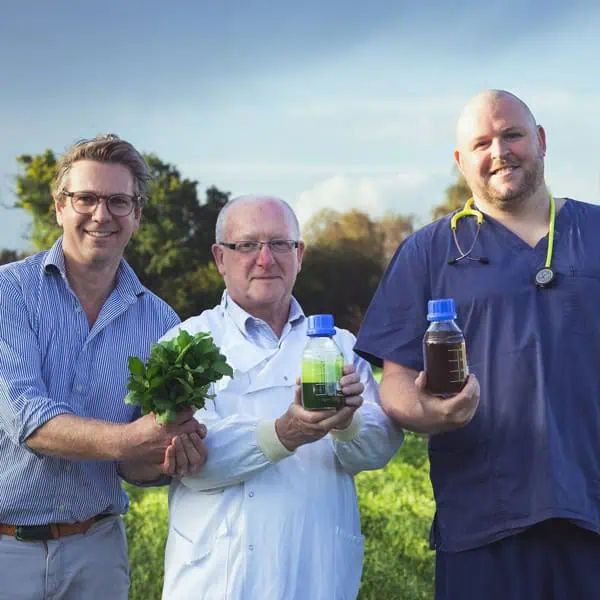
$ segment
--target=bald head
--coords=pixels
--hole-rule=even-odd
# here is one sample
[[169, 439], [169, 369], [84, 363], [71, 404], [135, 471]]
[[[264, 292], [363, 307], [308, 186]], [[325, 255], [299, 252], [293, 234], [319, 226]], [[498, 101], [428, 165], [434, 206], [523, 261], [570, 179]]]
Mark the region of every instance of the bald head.
[[496, 106], [503, 103], [514, 105], [517, 110], [521, 112], [532, 131], [538, 127], [534, 116], [528, 106], [519, 98], [515, 95], [505, 90], [489, 89], [481, 92], [470, 98], [464, 106], [461, 112], [457, 123], [456, 132], [457, 145], [460, 147], [467, 141], [473, 130], [473, 124], [479, 117], [482, 112], [492, 109]]
[[544, 181], [544, 158], [546, 147], [545, 133], [542, 127], [538, 126], [532, 113], [525, 103], [513, 94], [502, 90], [486, 90], [471, 98], [464, 107], [457, 124], [457, 144], [454, 154], [455, 161], [478, 204], [489, 209], [494, 207], [502, 211], [516, 211], [527, 202], [538, 204], [547, 196]]
[[280, 206], [286, 214], [290, 226], [290, 230], [294, 235], [295, 240], [300, 238], [300, 229], [298, 220], [296, 214], [288, 203], [282, 199], [274, 196], [257, 194], [249, 194], [235, 197], [227, 202], [221, 210], [218, 216], [215, 229], [215, 240], [217, 243], [224, 242], [226, 236], [230, 234], [227, 227], [230, 214], [234, 211], [242, 210], [248, 205], [275, 204]]

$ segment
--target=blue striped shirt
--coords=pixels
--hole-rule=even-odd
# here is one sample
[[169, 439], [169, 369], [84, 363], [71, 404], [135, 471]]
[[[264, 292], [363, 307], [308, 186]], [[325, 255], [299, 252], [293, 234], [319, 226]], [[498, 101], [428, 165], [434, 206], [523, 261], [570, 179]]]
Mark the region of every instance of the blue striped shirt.
[[128, 500], [122, 489], [116, 462], [76, 461], [40, 455], [28, 448], [24, 441], [40, 426], [60, 414], [69, 414], [115, 422], [128, 422], [140, 415], [135, 408], [124, 404], [128, 374], [127, 363], [128, 356], [138, 356], [145, 360], [154, 341], [179, 322], [177, 315], [168, 305], [144, 287], [124, 259], [119, 266], [115, 285], [91, 330], [84, 311], [66, 276], [62, 242], [60, 238], [50, 250], [0, 268], [0, 522], [23, 525], [83, 521], [101, 512], [124, 513], [128, 507]]

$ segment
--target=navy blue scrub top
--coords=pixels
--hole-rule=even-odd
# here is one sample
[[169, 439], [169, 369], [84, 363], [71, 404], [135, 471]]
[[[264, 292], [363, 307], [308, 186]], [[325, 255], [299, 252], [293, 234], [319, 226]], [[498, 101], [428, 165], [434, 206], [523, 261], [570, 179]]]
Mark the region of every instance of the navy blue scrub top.
[[[489, 264], [463, 260], [451, 267], [447, 262], [459, 254], [452, 237], [449, 215], [412, 234], [397, 250], [366, 313], [354, 350], [378, 366], [384, 359], [417, 370], [423, 370], [422, 339], [428, 325], [426, 317], [428, 299], [454, 298], [457, 306], [457, 322], [465, 334], [469, 366], [481, 383], [481, 401], [473, 420], [462, 429], [430, 437], [429, 448], [432, 481], [437, 511], [432, 530], [432, 547], [447, 551], [458, 551], [485, 545], [532, 524], [553, 517], [567, 518], [586, 528], [600, 533], [600, 207], [568, 199], [557, 215], [552, 266], [557, 275], [552, 288], [538, 289], [533, 281], [536, 271], [545, 264], [548, 238], [541, 239], [534, 249], [497, 221], [485, 216], [472, 256], [488, 256]], [[463, 250], [470, 247], [477, 229], [474, 216], [458, 220], [458, 237]]]

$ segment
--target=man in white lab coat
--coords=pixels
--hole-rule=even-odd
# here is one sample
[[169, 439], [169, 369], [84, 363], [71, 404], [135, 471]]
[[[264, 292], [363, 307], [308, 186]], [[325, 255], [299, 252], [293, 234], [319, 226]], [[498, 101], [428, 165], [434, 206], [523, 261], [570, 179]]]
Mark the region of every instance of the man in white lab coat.
[[209, 455], [206, 464], [197, 474], [172, 481], [169, 498], [170, 518], [166, 552], [163, 600], [353, 600], [357, 597], [362, 568], [364, 539], [361, 530], [353, 476], [361, 470], [382, 468], [401, 445], [403, 435], [380, 409], [378, 391], [368, 363], [353, 353], [354, 335], [338, 328], [334, 339], [345, 357], [344, 375], [340, 381], [346, 404], [341, 410], [312, 412], [302, 408], [297, 384], [303, 350], [306, 343], [307, 319], [291, 292], [302, 263], [304, 247], [295, 214], [286, 202], [274, 197], [243, 196], [228, 202], [218, 217], [213, 255], [227, 287], [220, 304], [172, 329], [164, 338], [174, 337], [181, 327], [192, 333], [209, 331], [235, 371], [232, 378], [226, 377], [213, 386], [216, 397], [195, 416], [209, 428], [205, 443]]

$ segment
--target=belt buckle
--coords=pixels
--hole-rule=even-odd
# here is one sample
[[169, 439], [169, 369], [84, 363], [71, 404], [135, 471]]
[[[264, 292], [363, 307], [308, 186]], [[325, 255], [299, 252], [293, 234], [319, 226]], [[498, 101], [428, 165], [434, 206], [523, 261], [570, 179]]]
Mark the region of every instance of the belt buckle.
[[15, 539], [21, 541], [46, 541], [53, 538], [53, 537], [50, 525], [41, 525], [37, 526], [16, 526]]

